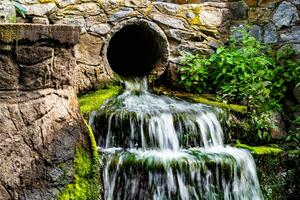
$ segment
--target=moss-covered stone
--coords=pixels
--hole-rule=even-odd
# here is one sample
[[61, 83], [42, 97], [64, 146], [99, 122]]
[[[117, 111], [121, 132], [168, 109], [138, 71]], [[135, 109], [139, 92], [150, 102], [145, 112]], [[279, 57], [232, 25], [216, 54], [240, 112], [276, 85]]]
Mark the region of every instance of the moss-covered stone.
[[237, 105], [233, 104], [229, 104], [215, 101], [199, 95], [182, 92], [172, 91], [168, 89], [164, 88], [154, 88], [154, 92], [158, 94], [171, 95], [176, 97], [185, 99], [190, 100], [197, 103], [200, 103], [217, 107], [221, 108], [226, 109], [240, 113], [246, 113], [247, 111], [247, 107], [245, 106]]
[[101, 199], [101, 194], [103, 191], [100, 175], [101, 171], [99, 157], [96, 142], [94, 136], [90, 127], [86, 123], [87, 127], [87, 132], [89, 139], [90, 146], [89, 149], [81, 145], [77, 146], [75, 154], [74, 163], [74, 169], [75, 173], [74, 180], [69, 184], [65, 187], [59, 195], [59, 200], [84, 200], [97, 199]]
[[245, 144], [244, 144], [239, 143], [235, 144], [235, 147], [246, 149], [251, 151], [251, 153], [256, 154], [277, 154], [283, 152], [283, 150], [279, 148], [263, 146], [249, 146]]
[[20, 33], [19, 27], [17, 26], [8, 26], [2, 25], [4, 26], [0, 26], [0, 42], [9, 43], [13, 42], [14, 41], [18, 40]]
[[79, 98], [80, 109], [81, 113], [85, 119], [88, 119], [89, 115], [93, 110], [97, 110], [106, 100], [120, 93], [121, 87], [119, 86], [110, 86], [109, 88], [105, 89], [101, 89], [97, 91], [84, 95], [80, 97]]

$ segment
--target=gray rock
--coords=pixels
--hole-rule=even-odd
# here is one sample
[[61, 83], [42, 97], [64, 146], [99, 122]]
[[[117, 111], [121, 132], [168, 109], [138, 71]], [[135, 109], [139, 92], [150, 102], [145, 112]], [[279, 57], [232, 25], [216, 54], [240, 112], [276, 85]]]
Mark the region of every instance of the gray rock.
[[110, 22], [116, 22], [131, 15], [134, 11], [132, 8], [121, 8], [121, 9], [111, 15], [109, 19]]
[[287, 32], [280, 35], [281, 40], [285, 42], [300, 42], [300, 26], [295, 26], [293, 27], [292, 27], [290, 32]]
[[300, 56], [300, 44], [293, 44], [293, 46], [292, 44], [293, 48], [298, 56], [299, 54]]
[[177, 29], [185, 29], [185, 25], [183, 21], [175, 17], [171, 17], [167, 15], [159, 14], [153, 14], [152, 16], [153, 20], [164, 25]]
[[300, 4], [300, 0], [290, 0], [288, 1], [294, 4], [294, 5], [299, 6]]
[[183, 44], [178, 46], [177, 51], [178, 55], [183, 56], [186, 54], [192, 54], [207, 55], [212, 54], [214, 51], [211, 49], [204, 48], [198, 47], [196, 47], [190, 44]]
[[46, 3], [44, 4], [38, 4], [28, 5], [24, 5], [24, 6], [27, 10], [27, 15], [40, 16], [44, 16], [49, 14], [55, 11], [57, 8], [55, 3]]
[[298, 102], [299, 104], [300, 102], [300, 83], [298, 83], [294, 89], [293, 91], [294, 95]]
[[202, 41], [203, 39], [202, 37], [198, 35], [194, 32], [181, 30], [175, 29], [171, 29], [166, 31], [166, 34], [168, 37], [178, 41], [190, 40], [191, 41]]
[[55, 24], [62, 25], [67, 25], [80, 26], [81, 28], [81, 33], [85, 33], [86, 31], [86, 22], [84, 18], [85, 17], [79, 16], [78, 17], [68, 18], [63, 18], [55, 22]]
[[36, 24], [40, 24], [49, 25], [49, 19], [45, 17], [33, 17], [32, 19], [32, 23]]
[[247, 19], [248, 9], [248, 8], [247, 4], [243, 1], [240, 1], [236, 2], [230, 2], [229, 5], [230, 12], [231, 14], [231, 18], [234, 19], [239, 20], [243, 19]]
[[172, 15], [176, 15], [176, 14], [180, 7], [178, 4], [173, 4], [161, 2], [156, 2], [152, 4], [159, 10], [159, 11], [163, 13]]
[[271, 117], [271, 120], [273, 124], [273, 126], [270, 130], [271, 137], [274, 139], [283, 139], [287, 136], [286, 127], [286, 126], [280, 113], [273, 113]]
[[91, 26], [89, 30], [93, 33], [95, 33], [101, 35], [106, 35], [111, 29], [110, 25], [106, 24], [96, 24], [92, 26]]
[[278, 7], [274, 15], [273, 16], [272, 20], [277, 28], [291, 27], [292, 26], [299, 20], [298, 12], [297, 9], [292, 3], [284, 1]]
[[240, 41], [242, 39], [242, 35], [241, 31], [246, 29], [246, 27], [242, 24], [238, 25], [236, 25], [232, 26], [230, 31], [233, 37], [238, 41]]
[[251, 35], [257, 39], [257, 40], [262, 41], [262, 29], [261, 27], [257, 25], [253, 25], [250, 30]]
[[270, 22], [270, 23], [265, 26], [264, 38], [263, 38], [265, 43], [271, 44], [274, 43], [278, 42], [278, 36], [275, 25], [274, 24]]
[[58, 168], [54, 168], [50, 170], [49, 175], [52, 181], [56, 181], [65, 173], [60, 169]]
[[16, 13], [15, 8], [12, 4], [11, 1], [7, 0], [4, 0], [0, 2], [0, 23], [11, 22], [9, 23], [13, 22], [16, 22]]

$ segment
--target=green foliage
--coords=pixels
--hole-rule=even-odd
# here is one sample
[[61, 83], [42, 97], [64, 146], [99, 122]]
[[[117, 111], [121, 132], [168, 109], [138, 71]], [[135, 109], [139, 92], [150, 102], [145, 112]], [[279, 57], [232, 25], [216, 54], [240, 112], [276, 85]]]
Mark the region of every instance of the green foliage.
[[235, 147], [247, 149], [251, 151], [252, 153], [257, 154], [277, 154], [283, 152], [283, 150], [279, 148], [272, 147], [260, 146], [249, 146], [245, 144], [237, 143], [235, 146]]
[[92, 112], [90, 111], [96, 110], [108, 99], [116, 95], [120, 92], [121, 88], [120, 86], [111, 86], [106, 89], [101, 89], [97, 91], [79, 97], [80, 110], [84, 118], [88, 119], [89, 115]]
[[27, 12], [26, 8], [16, 0], [11, 0], [13, 5], [15, 6], [17, 13], [19, 13], [23, 18], [27, 17], [25, 15]]
[[300, 64], [292, 60], [295, 53], [290, 47], [286, 47], [288, 50], [277, 51], [277, 55], [273, 55], [271, 49], [258, 41], [253, 37], [248, 34], [246, 30], [238, 30], [241, 34], [242, 38], [238, 39], [231, 37], [229, 45], [218, 48], [214, 54], [208, 57], [202, 57], [198, 55], [187, 55], [183, 58], [180, 69], [181, 83], [188, 91], [199, 93], [217, 93], [218, 98], [226, 102], [236, 103], [248, 106], [249, 116], [254, 124], [254, 127], [257, 133], [257, 138], [261, 140], [270, 140], [269, 129], [273, 125], [270, 119], [273, 111], [281, 111], [281, 106], [280, 101], [286, 91], [289, 84], [295, 85], [299, 81], [300, 75]]
[[102, 187], [100, 181], [100, 165], [99, 156], [95, 139], [91, 127], [85, 122], [87, 128], [87, 132], [91, 150], [87, 150], [82, 146], [77, 147], [75, 155], [74, 162], [75, 175], [73, 183], [66, 186], [59, 196], [59, 200], [80, 200], [101, 199], [100, 194], [102, 191]]
[[76, 150], [75, 159], [74, 158], [75, 177], [74, 182], [68, 185], [67, 186], [61, 193], [59, 197], [60, 200], [81, 200], [98, 199], [100, 192], [99, 177], [94, 173], [93, 168], [93, 164], [91, 161], [89, 152], [87, 151], [82, 147], [78, 147]]

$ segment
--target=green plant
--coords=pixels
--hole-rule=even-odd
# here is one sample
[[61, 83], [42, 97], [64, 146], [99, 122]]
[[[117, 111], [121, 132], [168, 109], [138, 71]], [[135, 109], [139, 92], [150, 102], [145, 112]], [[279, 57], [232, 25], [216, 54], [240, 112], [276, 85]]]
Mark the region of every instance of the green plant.
[[218, 99], [226, 102], [242, 104], [248, 107], [249, 118], [252, 118], [258, 138], [262, 140], [269, 140], [269, 128], [273, 126], [272, 121], [269, 119], [274, 111], [281, 111], [281, 106], [280, 101], [284, 95], [287, 89], [287, 85], [291, 84], [295, 84], [299, 81], [300, 73], [300, 64], [292, 60], [294, 53], [290, 47], [288, 51], [277, 52], [277, 55], [273, 55], [272, 49], [258, 41], [245, 30], [239, 30], [242, 39], [232, 37], [228, 45], [218, 48], [215, 53], [207, 57], [202, 57], [198, 55], [186, 55], [182, 60], [180, 70], [181, 83], [189, 92], [204, 93], [217, 93]]
[[27, 14], [27, 9], [21, 4], [20, 4], [18, 0], [11, 0], [13, 5], [15, 6], [17, 13], [19, 13], [24, 19], [25, 17], [26, 12]]

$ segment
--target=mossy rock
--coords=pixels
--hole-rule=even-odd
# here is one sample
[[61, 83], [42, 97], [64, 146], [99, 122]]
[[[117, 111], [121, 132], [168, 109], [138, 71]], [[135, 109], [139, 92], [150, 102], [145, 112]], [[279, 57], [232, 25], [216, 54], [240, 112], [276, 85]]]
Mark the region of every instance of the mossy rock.
[[154, 88], [154, 92], [160, 95], [168, 95], [184, 99], [197, 103], [199, 103], [217, 107], [224, 109], [225, 109], [240, 113], [245, 113], [247, 112], [247, 108], [246, 106], [231, 104], [215, 101], [206, 97], [205, 95], [198, 95], [184, 92], [174, 91], [173, 91], [169, 89], [160, 87], [161, 88]]
[[85, 200], [96, 199], [101, 200], [101, 195], [103, 191], [101, 180], [101, 164], [99, 158], [96, 142], [94, 136], [90, 127], [86, 123], [87, 127], [86, 133], [87, 132], [89, 139], [89, 149], [83, 145], [78, 145], [76, 148], [74, 162], [74, 171], [75, 175], [72, 182], [65, 187], [60, 193], [58, 199], [61, 200]]
[[105, 89], [101, 89], [84, 95], [79, 97], [80, 111], [84, 118], [87, 119], [89, 118], [90, 113], [94, 110], [95, 110], [99, 109], [102, 104], [108, 99], [120, 93], [121, 87], [119, 86], [111, 86]]
[[271, 147], [263, 146], [249, 146], [245, 144], [238, 143], [234, 146], [236, 147], [246, 149], [250, 151], [251, 151], [252, 154], [260, 154], [258, 155], [267, 154], [278, 154], [283, 152], [284, 151], [280, 148]]

